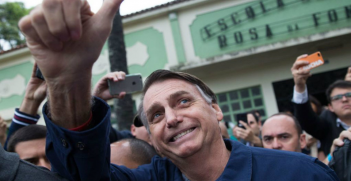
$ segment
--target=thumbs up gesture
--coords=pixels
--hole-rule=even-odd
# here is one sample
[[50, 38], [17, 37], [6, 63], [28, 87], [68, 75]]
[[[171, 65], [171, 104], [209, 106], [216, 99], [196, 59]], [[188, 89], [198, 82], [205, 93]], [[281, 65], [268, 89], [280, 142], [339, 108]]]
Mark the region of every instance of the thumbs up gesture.
[[50, 117], [54, 123], [62, 127], [68, 128], [74, 128], [83, 124], [88, 120], [91, 114], [91, 72], [93, 64], [98, 58], [104, 44], [110, 33], [114, 16], [123, 0], [105, 0], [99, 11], [95, 14], [91, 12], [90, 7], [87, 1], [75, 0], [43, 0], [42, 4], [33, 9], [30, 14], [22, 18], [19, 23], [20, 28], [27, 40], [27, 45], [42, 73], [47, 84], [49, 100], [49, 109]]

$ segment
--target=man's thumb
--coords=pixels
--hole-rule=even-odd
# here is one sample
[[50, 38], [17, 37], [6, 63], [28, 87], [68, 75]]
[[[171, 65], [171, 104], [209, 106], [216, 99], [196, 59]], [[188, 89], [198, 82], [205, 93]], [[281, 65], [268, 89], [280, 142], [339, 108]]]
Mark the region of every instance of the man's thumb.
[[99, 22], [103, 24], [110, 23], [108, 24], [112, 23], [113, 19], [121, 4], [123, 0], [104, 0], [103, 4], [99, 11], [96, 14], [97, 22]]

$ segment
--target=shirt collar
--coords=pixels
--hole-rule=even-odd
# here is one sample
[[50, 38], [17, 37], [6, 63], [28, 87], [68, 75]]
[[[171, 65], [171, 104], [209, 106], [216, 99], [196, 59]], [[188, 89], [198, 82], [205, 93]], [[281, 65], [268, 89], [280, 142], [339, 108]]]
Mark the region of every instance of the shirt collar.
[[338, 118], [337, 117], [336, 123], [337, 127], [340, 127], [341, 126], [346, 130], [350, 128], [350, 126], [345, 123]]
[[224, 171], [218, 180], [234, 180], [247, 181], [251, 181], [252, 175], [252, 153], [250, 147], [244, 145], [237, 141], [236, 141], [225, 139], [225, 143], [226, 147], [229, 151], [231, 151], [230, 157]]

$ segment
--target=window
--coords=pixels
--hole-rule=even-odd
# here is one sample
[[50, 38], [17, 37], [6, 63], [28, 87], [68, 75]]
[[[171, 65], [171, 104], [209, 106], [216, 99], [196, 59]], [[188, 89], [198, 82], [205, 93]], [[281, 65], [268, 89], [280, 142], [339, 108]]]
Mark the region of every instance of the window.
[[248, 112], [253, 110], [257, 110], [259, 111], [262, 118], [264, 121], [266, 118], [266, 114], [264, 102], [262, 94], [261, 87], [259, 86], [253, 86], [255, 87], [244, 88], [246, 89], [235, 90], [218, 94], [217, 95], [219, 105], [221, 108], [224, 115], [224, 116], [223, 120], [227, 122], [232, 122], [236, 124], [236, 119], [235, 121], [236, 114]]

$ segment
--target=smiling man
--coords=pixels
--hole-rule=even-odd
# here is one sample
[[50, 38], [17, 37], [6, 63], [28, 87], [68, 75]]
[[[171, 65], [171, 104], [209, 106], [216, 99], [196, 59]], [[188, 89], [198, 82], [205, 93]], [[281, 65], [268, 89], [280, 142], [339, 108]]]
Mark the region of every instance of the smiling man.
[[242, 181], [271, 180], [337, 180], [335, 173], [316, 159], [296, 153], [285, 153], [272, 150], [247, 147], [238, 142], [222, 139], [219, 123], [223, 118], [223, 114], [217, 103], [216, 96], [201, 80], [189, 74], [162, 70], [155, 71], [146, 80], [143, 92], [144, 97], [140, 111], [141, 119], [149, 133], [151, 142], [155, 148], [164, 158], [155, 156], [150, 164], [140, 166], [136, 169], [129, 169], [123, 166], [110, 165], [110, 147], [108, 138], [110, 126], [110, 107], [102, 100], [96, 97], [92, 98], [90, 91], [93, 65], [98, 57], [111, 29], [113, 18], [122, 0], [105, 0], [101, 9], [95, 14], [90, 11], [87, 1], [75, 0], [66, 1], [52, 0], [44, 0], [42, 5], [34, 9], [32, 13], [21, 20], [19, 26], [27, 38], [27, 44], [34, 58], [41, 70], [46, 80], [48, 88], [48, 101], [43, 108], [43, 113], [47, 128], [46, 153], [51, 162], [53, 171], [71, 180], [181, 180], [238, 180]]
[[292, 116], [288, 114], [284, 113], [280, 113], [273, 115], [267, 119], [262, 127], [262, 140], [264, 148], [282, 150], [288, 151], [299, 152], [306, 146], [306, 135], [302, 133], [301, 127], [296, 119]]

